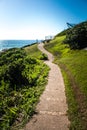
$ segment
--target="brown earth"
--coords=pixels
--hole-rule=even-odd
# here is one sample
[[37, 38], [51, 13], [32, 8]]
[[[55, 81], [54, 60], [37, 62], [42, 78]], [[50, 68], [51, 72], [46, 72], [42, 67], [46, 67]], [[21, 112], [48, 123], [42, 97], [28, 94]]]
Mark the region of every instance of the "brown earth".
[[30, 123], [27, 123], [24, 129], [25, 130], [69, 130], [69, 123], [70, 123], [67, 116], [67, 107], [65, 93], [65, 88], [63, 80], [60, 69], [56, 64], [52, 63], [53, 59], [54, 59], [52, 54], [47, 51], [43, 48], [43, 43], [39, 43], [41, 44], [38, 44], [38, 48], [44, 53], [48, 55], [48, 59], [50, 60], [44, 62], [50, 67], [50, 70], [48, 80], [48, 85], [47, 83], [46, 88], [41, 97], [36, 109], [37, 113], [38, 114], [35, 114], [29, 122]]
[[72, 74], [69, 69], [68, 69], [66, 65], [62, 64], [60, 64], [61, 68], [65, 71], [68, 76], [70, 82], [74, 95], [74, 97], [78, 106], [78, 112], [79, 118], [81, 125], [80, 127], [84, 129], [81, 130], [87, 130], [87, 100], [85, 94], [81, 92], [80, 88], [76, 82]]

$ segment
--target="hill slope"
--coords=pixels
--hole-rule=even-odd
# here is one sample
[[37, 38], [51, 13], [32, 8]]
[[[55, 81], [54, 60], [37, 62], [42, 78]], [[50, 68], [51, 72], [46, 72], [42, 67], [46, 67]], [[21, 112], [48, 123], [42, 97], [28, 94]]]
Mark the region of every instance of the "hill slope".
[[[37, 45], [33, 45], [24, 49], [19, 49], [17, 48], [11, 49], [5, 52], [0, 54], [0, 129], [2, 130], [6, 130], [10, 129], [15, 130], [17, 129], [18, 130], [20, 126], [21, 126], [29, 120], [34, 113], [35, 111], [35, 107], [38, 101], [40, 96], [44, 89], [44, 87], [47, 81], [46, 77], [47, 77], [49, 69], [40, 59], [41, 56], [43, 60], [44, 58], [41, 52], [37, 49]], [[28, 50], [29, 48], [30, 52], [28, 54]], [[32, 49], [33, 47], [33, 51]], [[35, 54], [35, 58], [34, 56]]]
[[45, 48], [49, 51], [55, 56], [55, 60], [54, 62], [59, 65], [60, 65], [64, 79], [66, 87], [66, 93], [68, 106], [69, 108], [68, 112], [71, 123], [70, 129], [73, 130], [86, 130], [87, 126], [87, 51], [85, 50], [70, 50], [69, 46], [68, 44], [64, 44], [63, 42], [66, 37], [67, 36], [56, 36], [53, 40], [46, 44], [45, 43]]

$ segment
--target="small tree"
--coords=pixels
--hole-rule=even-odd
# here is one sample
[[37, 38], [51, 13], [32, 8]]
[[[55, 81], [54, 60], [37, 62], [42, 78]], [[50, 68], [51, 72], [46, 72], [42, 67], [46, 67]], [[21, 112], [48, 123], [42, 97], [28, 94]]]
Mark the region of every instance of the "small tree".
[[83, 22], [83, 23], [77, 25], [68, 31], [66, 36], [65, 43], [68, 43], [71, 49], [81, 49], [87, 47], [87, 22]]

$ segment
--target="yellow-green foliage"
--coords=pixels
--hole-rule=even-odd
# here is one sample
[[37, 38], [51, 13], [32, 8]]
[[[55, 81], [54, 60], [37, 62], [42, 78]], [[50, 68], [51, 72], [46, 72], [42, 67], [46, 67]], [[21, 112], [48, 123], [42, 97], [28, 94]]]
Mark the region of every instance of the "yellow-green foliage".
[[[49, 51], [53, 53], [55, 57], [55, 61], [53, 61], [59, 65], [60, 65], [61, 69], [62, 69], [65, 82], [66, 88], [66, 92], [67, 98], [69, 109], [69, 117], [71, 121], [71, 130], [85, 130], [87, 127], [87, 118], [86, 113], [87, 107], [86, 103], [87, 105], [87, 50], [70, 50], [68, 44], [64, 44], [63, 42], [66, 36], [58, 36], [50, 42], [46, 44], [45, 43], [45, 48]], [[82, 101], [82, 105], [80, 103], [78, 100], [79, 100], [79, 95], [77, 95], [76, 90], [79, 91], [80, 95], [83, 95], [81, 99]], [[74, 81], [77, 86], [77, 88], [76, 89], [73, 85], [73, 83]], [[73, 79], [72, 81], [70, 78], [70, 76]], [[80, 111], [78, 108], [78, 106], [81, 109]], [[84, 119], [81, 117], [84, 116]], [[84, 107], [82, 108], [81, 106], [82, 106]], [[84, 103], [84, 106], [83, 105]], [[83, 111], [85, 112], [82, 112]]]
[[32, 57], [42, 60], [47, 60], [48, 59], [47, 55], [43, 53], [39, 50], [38, 49], [37, 45], [39, 44], [34, 44], [34, 45], [27, 47], [24, 48], [28, 55], [30, 55]]
[[[44, 85], [45, 85], [47, 81], [47, 77], [49, 69], [42, 61], [38, 60], [38, 57], [43, 55], [42, 54], [37, 48], [36, 45], [34, 45], [32, 46], [30, 46], [30, 48], [23, 50], [25, 49], [11, 49], [4, 53], [1, 53], [0, 56], [0, 130], [11, 130], [9, 129], [16, 130], [20, 129], [17, 127], [22, 125], [27, 121], [28, 121], [30, 117], [34, 114], [35, 110], [35, 106], [37, 103], [39, 99], [39, 97], [43, 91], [44, 89]], [[28, 52], [29, 49], [29, 54]], [[34, 50], [33, 49], [34, 46]], [[26, 52], [27, 50], [27, 54]]]
[[69, 46], [68, 45], [63, 43], [63, 41], [65, 37], [66, 36], [60, 36], [62, 37], [58, 37], [53, 40], [49, 43], [45, 45], [45, 49], [46, 48], [51, 52], [53, 53], [56, 58], [57, 63], [61, 63], [65, 64], [72, 73], [73, 77], [74, 76], [82, 91], [84, 91], [85, 95], [87, 95], [87, 84], [86, 86], [87, 82], [86, 78], [87, 76], [87, 59], [86, 61], [87, 57], [87, 51], [85, 50], [70, 50]]

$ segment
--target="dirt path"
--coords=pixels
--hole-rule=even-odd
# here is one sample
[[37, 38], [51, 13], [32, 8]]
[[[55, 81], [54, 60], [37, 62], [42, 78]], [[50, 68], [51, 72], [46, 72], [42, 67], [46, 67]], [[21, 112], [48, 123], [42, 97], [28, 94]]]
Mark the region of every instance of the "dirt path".
[[65, 89], [63, 79], [61, 73], [61, 72], [58, 66], [53, 63], [52, 64], [53, 59], [54, 59], [52, 54], [47, 51], [43, 48], [43, 44], [42, 43], [38, 45], [38, 47], [40, 50], [48, 55], [48, 59], [50, 60], [44, 62], [51, 68], [49, 69], [51, 69], [49, 73], [48, 83], [45, 90], [42, 95], [40, 99], [40, 101], [37, 106], [37, 110], [38, 114], [34, 115], [32, 119], [30, 121], [26, 126], [24, 130], [69, 130], [68, 125], [69, 127], [69, 123], [68, 118], [66, 115], [67, 107], [65, 93]]

